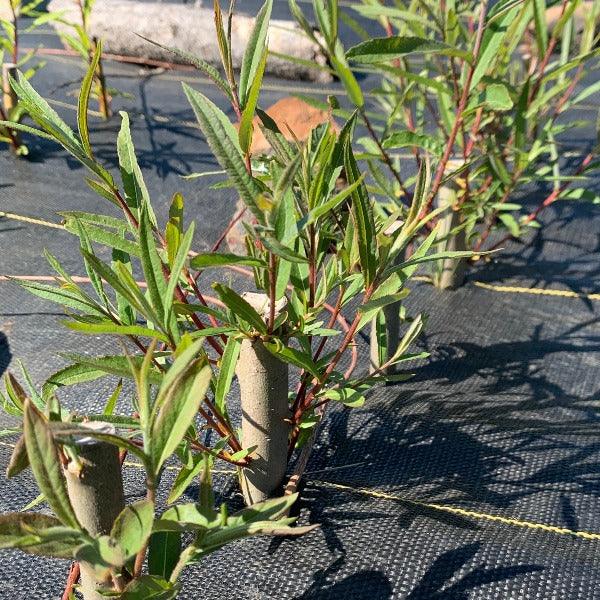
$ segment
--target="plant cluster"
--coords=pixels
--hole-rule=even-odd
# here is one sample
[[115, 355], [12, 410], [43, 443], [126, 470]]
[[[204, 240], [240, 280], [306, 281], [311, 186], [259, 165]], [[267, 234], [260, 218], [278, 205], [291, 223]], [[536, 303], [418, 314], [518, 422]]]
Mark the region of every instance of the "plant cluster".
[[[75, 133], [22, 76], [10, 83], [36, 127], [15, 123], [16, 129], [55, 141], [87, 168], [86, 184], [114, 208], [107, 214], [63, 212], [64, 227], [78, 238], [89, 282], [84, 284], [64, 270], [57, 258], [47, 253], [48, 262], [56, 272], [56, 285], [16, 281], [34, 294], [61, 305], [67, 313], [66, 327], [84, 334], [119, 336], [125, 351], [110, 356], [68, 355], [69, 365], [50, 377], [38, 394], [31, 385], [26, 394], [11, 375], [6, 378], [5, 409], [23, 419], [23, 433], [13, 455], [9, 476], [30, 465], [41, 491], [58, 519], [23, 513], [4, 517], [0, 531], [2, 545], [52, 555], [69, 555], [94, 566], [99, 581], [124, 598], [143, 597], [152, 588], [158, 597], [171, 598], [176, 592], [176, 580], [182, 567], [229, 540], [253, 533], [284, 532], [290, 521], [281, 519], [294, 497], [259, 505], [231, 518], [214, 512], [208, 484], [207, 464], [218, 458], [236, 467], [242, 476], [255, 459], [254, 448], [242, 446], [231, 387], [243, 340], [259, 344], [274, 358], [298, 372], [299, 386], [289, 392], [289, 418], [278, 425], [289, 431], [287, 457], [311, 439], [328, 404], [335, 401], [352, 408], [364, 404], [366, 391], [379, 382], [405, 380], [407, 373], [387, 374], [386, 368], [427, 355], [409, 352], [425, 321], [424, 315], [409, 316], [399, 303], [410, 293], [406, 285], [421, 263], [469, 255], [465, 252], [431, 252], [438, 233], [433, 228], [405, 259], [405, 250], [437, 214], [423, 215], [429, 187], [429, 166], [423, 163], [410, 204], [387, 211], [372, 201], [354, 152], [354, 133], [359, 113], [352, 114], [338, 134], [329, 123], [316, 128], [305, 144], [289, 142], [258, 104], [267, 55], [266, 33], [273, 0], [267, 0], [259, 15], [237, 79], [232, 67], [231, 32], [215, 2], [215, 16], [225, 75], [195, 57], [189, 59], [212, 78], [231, 103], [239, 122], [238, 129], [209, 98], [185, 84], [184, 90], [215, 158], [250, 212], [245, 255], [193, 251], [195, 222], [185, 223], [183, 196], [174, 194], [167, 223], [160, 227], [136, 157], [127, 114], [123, 113], [117, 145], [121, 184], [94, 156], [87, 117], [89, 101], [101, 50], [98, 44], [80, 92]], [[61, 464], [78, 461], [78, 439], [86, 436], [112, 444], [139, 458], [147, 473], [147, 499], [126, 508], [111, 531], [95, 537], [81, 527], [65, 493]], [[97, 380], [107, 375], [135, 381], [137, 393], [125, 415], [115, 412], [123, 388], [120, 382], [99, 415], [61, 405], [60, 388]], [[381, 366], [370, 373], [355, 374], [357, 333], [393, 303], [401, 314], [403, 334], [397, 347], [387, 352], [385, 330], [376, 330], [382, 350]], [[146, 547], [171, 543], [161, 533], [198, 532], [194, 542], [183, 550], [169, 546], [172, 571], [141, 576]], [[266, 311], [260, 312], [237, 289], [219, 282], [206, 289], [212, 269], [243, 271], [265, 299]], [[167, 501], [173, 505], [157, 518], [156, 493], [167, 459], [181, 463]], [[255, 172], [249, 149], [256, 114], [274, 154]], [[188, 505], [174, 504], [197, 476], [202, 480], [200, 503]], [[117, 428], [113, 434], [81, 426], [97, 420]], [[127, 595], [144, 585], [142, 596]]]
[[[345, 52], [337, 33], [341, 18], [362, 33], [356, 20], [339, 12], [336, 0], [312, 2], [321, 35], [317, 35], [294, 0], [289, 5], [302, 28], [325, 52], [345, 88], [352, 110], [342, 109], [338, 98], [328, 98], [328, 109], [345, 119], [339, 131], [329, 122], [315, 128], [304, 144], [288, 138], [259, 106], [273, 0], [267, 0], [258, 15], [238, 76], [233, 69], [230, 23], [215, 0], [215, 23], [223, 70], [179, 50], [169, 49], [205, 73], [230, 102], [236, 123], [205, 95], [184, 84], [184, 91], [207, 142], [226, 177], [219, 185], [234, 189], [245, 205], [246, 253], [219, 253], [222, 235], [209, 253], [193, 251], [195, 223], [186, 219], [184, 197], [174, 194], [166, 223], [159, 223], [136, 156], [127, 113], [122, 113], [117, 143], [119, 179], [94, 156], [87, 111], [94, 89], [108, 116], [108, 97], [101, 73], [101, 44], [89, 39], [87, 24], [92, 3], [81, 0], [82, 24], [67, 41], [89, 65], [79, 93], [76, 132], [32, 88], [25, 73], [10, 81], [21, 108], [34, 122], [35, 128], [3, 116], [0, 126], [56, 141], [87, 169], [86, 185], [107, 201], [107, 213], [63, 212], [64, 227], [77, 238], [87, 274], [86, 283], [67, 272], [55, 256], [45, 255], [56, 274], [56, 285], [17, 280], [19, 286], [66, 309], [66, 327], [84, 334], [118, 336], [124, 351], [106, 356], [68, 354], [68, 365], [50, 377], [38, 392], [24, 373], [26, 392], [12, 375], [5, 377], [4, 409], [23, 423], [3, 433], [20, 435], [7, 474], [12, 477], [29, 466], [54, 517], [26, 511], [0, 517], [0, 545], [49, 556], [71, 557], [90, 567], [102, 595], [126, 598], [175, 598], [182, 568], [228, 542], [251, 534], [304, 533], [286, 516], [296, 495], [266, 501], [229, 517], [226, 504], [217, 512], [209, 475], [216, 459], [234, 466], [242, 481], [258, 459], [255, 447], [245, 445], [233, 383], [244, 346], [258, 347], [279, 364], [296, 371], [298, 384], [287, 392], [286, 418], [279, 423], [287, 440], [284, 463], [301, 454], [286, 491], [293, 492], [327, 406], [333, 401], [351, 408], [363, 405], [367, 390], [379, 383], [404, 380], [410, 375], [390, 369], [427, 354], [410, 351], [426, 320], [424, 314], [409, 315], [402, 303], [410, 291], [407, 286], [420, 265], [467, 258], [480, 251], [497, 226], [516, 237], [535, 224], [540, 211], [560, 198], [597, 199], [585, 186], [586, 176], [597, 167], [590, 152], [572, 174], [564, 174], [560, 137], [575, 124], [564, 122], [561, 115], [600, 88], [597, 82], [575, 91], [596, 57], [595, 12], [587, 17], [579, 43], [575, 44], [574, 14], [579, 0], [563, 0], [561, 17], [548, 35], [544, 0], [502, 0], [489, 9], [488, 2], [397, 0], [393, 7], [371, 0], [353, 9], [382, 23], [386, 36], [366, 40]], [[64, 474], [84, 470], [82, 440], [90, 438], [137, 457], [146, 473], [146, 498], [124, 508], [107, 531], [93, 532], [81, 525]], [[108, 375], [120, 379], [101, 412], [95, 414], [77, 406], [69, 410], [60, 399], [63, 387], [93, 382]], [[378, 357], [370, 373], [355, 372], [357, 335], [371, 322]], [[529, 215], [512, 198], [520, 188], [543, 181], [553, 190]], [[155, 501], [168, 461], [179, 466], [164, 511]], [[250, 148], [257, 121], [273, 152], [255, 161]], [[245, 294], [249, 286], [224, 285], [227, 270], [247, 276], [262, 307]], [[355, 71], [376, 72], [382, 83], [367, 96], [358, 83]], [[200, 496], [194, 504], [179, 501], [194, 479], [199, 479]], [[514, 56], [526, 46], [527, 58], [515, 65]], [[400, 148], [410, 148], [410, 158], [394, 156]], [[132, 396], [121, 380], [132, 381], [136, 391]], [[94, 421], [110, 425], [111, 431], [90, 426]]]
[[[27, 392], [9, 375], [6, 379], [6, 395], [2, 398], [5, 410], [23, 419], [23, 433], [8, 465], [8, 475], [13, 477], [29, 466], [43, 497], [55, 515], [27, 511], [0, 515], [0, 548], [17, 548], [27, 553], [57, 558], [72, 558], [92, 568], [98, 587], [89, 598], [118, 597], [124, 600], [168, 600], [176, 597], [179, 590], [178, 580], [185, 567], [198, 561], [227, 543], [253, 535], [300, 535], [310, 530], [311, 526], [290, 528], [295, 519], [286, 516], [297, 495], [269, 500], [229, 516], [225, 503], [216, 511], [211, 481], [209, 456], [205, 454], [199, 462], [199, 495], [196, 503], [178, 503], [172, 499], [168, 508], [160, 512], [156, 504], [156, 495], [164, 465], [178, 450], [211, 383], [212, 373], [205, 359], [196, 358], [199, 345], [197, 341], [182, 352], [162, 381], [155, 396], [149, 391], [155, 378], [151, 373], [152, 353], [146, 355], [139, 369], [131, 368], [137, 387], [135, 409], [139, 417], [133, 421], [113, 419], [109, 407], [101, 419], [118, 423], [121, 428], [134, 426], [137, 435], [117, 435], [84, 426], [76, 413], [70, 413], [53, 397], [47, 400], [30, 385]], [[69, 497], [63, 469], [85, 471], [86, 466], [79, 461], [79, 440], [91, 437], [100, 442], [114, 445], [138, 458], [146, 473], [147, 497], [125, 506], [115, 519], [109, 532], [93, 535], [83, 527]], [[141, 573], [147, 557], [147, 573]]]
[[[579, 0], [515, 0], [458, 2], [454, 0], [395, 0], [392, 4], [377, 0], [366, 0], [353, 6], [351, 10], [380, 24], [383, 36], [373, 39], [350, 14], [339, 14], [336, 2], [314, 0], [313, 5], [321, 36], [317, 36], [294, 0], [289, 1], [293, 13], [307, 35], [328, 54], [331, 66], [345, 86], [348, 99], [357, 110], [368, 134], [360, 140], [373, 182], [371, 189], [385, 206], [395, 206], [413, 197], [414, 175], [425, 158], [429, 157], [436, 168], [422, 214], [429, 214], [443, 185], [453, 180], [457, 191], [453, 206], [458, 222], [448, 235], [464, 234], [466, 247], [476, 250], [499, 247], [508, 237], [519, 238], [531, 227], [539, 227], [538, 217], [543, 210], [558, 200], [578, 199], [599, 203], [598, 195], [589, 188], [589, 176], [598, 169], [595, 147], [573, 167], [565, 165], [564, 134], [590, 124], [582, 120], [564, 119], [565, 113], [581, 104], [600, 89], [600, 82], [588, 76], [597, 68], [597, 25], [600, 7], [596, 2], [585, 16], [582, 31], [577, 31]], [[524, 206], [515, 202], [516, 196], [540, 184], [550, 189], [538, 206]], [[345, 51], [337, 35], [339, 20], [344, 20], [364, 41]], [[380, 83], [367, 95], [359, 85], [354, 73], [376, 74]], [[560, 16], [548, 32], [545, 13], [550, 4], [560, 6]], [[409, 153], [399, 158], [393, 154], [403, 150]]]

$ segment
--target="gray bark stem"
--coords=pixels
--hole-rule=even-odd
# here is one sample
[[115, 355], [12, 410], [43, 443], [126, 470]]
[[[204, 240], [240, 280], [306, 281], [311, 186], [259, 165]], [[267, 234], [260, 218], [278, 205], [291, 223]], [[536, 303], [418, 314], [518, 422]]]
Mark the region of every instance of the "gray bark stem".
[[[236, 371], [240, 387], [242, 418], [242, 444], [244, 448], [255, 447], [250, 464], [241, 471], [241, 486], [246, 504], [250, 505], [266, 500], [279, 490], [285, 476], [287, 465], [288, 440], [290, 429], [290, 414], [288, 396], [288, 365], [269, 352], [260, 339], [243, 339]], [[261, 294], [245, 294], [244, 298], [263, 316], [268, 315], [268, 296]], [[276, 317], [286, 305], [276, 306]]]
[[[467, 249], [466, 242], [466, 236], [464, 228], [452, 233], [450, 233], [462, 224], [461, 212], [457, 207], [457, 197], [460, 187], [457, 180], [461, 176], [459, 175], [440, 188], [436, 200], [437, 206], [445, 209], [441, 214], [439, 219], [440, 223], [439, 237], [447, 238], [438, 244], [438, 251], [463, 251]], [[463, 285], [465, 279], [467, 264], [466, 259], [445, 259], [435, 264], [433, 280], [435, 287], [442, 290], [453, 290]], [[455, 171], [464, 163], [457, 160], [448, 161], [447, 172]]]
[[[93, 536], [109, 534], [115, 519], [124, 508], [125, 504], [121, 466], [119, 458], [119, 450], [116, 446], [88, 438], [77, 443], [77, 453], [82, 469], [66, 468], [65, 473], [69, 498], [80, 524]], [[83, 561], [80, 565], [81, 571], [81, 590], [85, 600], [102, 600], [107, 597], [99, 593], [105, 584], [97, 581], [93, 567]], [[110, 583], [106, 585], [106, 590], [113, 589]]]

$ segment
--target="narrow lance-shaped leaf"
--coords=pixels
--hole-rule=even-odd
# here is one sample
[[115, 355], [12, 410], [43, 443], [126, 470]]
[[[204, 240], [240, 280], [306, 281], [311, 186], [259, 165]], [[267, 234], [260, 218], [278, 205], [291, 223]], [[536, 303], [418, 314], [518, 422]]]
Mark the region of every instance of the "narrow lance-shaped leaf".
[[201, 471], [203, 460], [203, 454], [190, 452], [188, 461], [180, 470], [173, 484], [167, 500], [167, 504], [171, 504], [175, 503], [193, 482]]
[[548, 29], [546, 13], [546, 4], [545, 0], [533, 0], [533, 8], [534, 18], [536, 37], [536, 41], [538, 49], [538, 56], [543, 57], [546, 53], [548, 42]]
[[234, 82], [234, 77], [231, 52], [223, 26], [223, 18], [219, 0], [214, 0], [213, 4], [214, 8], [214, 20], [218, 45], [223, 67], [230, 82]]
[[217, 380], [215, 388], [215, 404], [222, 414], [227, 415], [227, 406], [226, 401], [231, 385], [234, 376], [241, 345], [239, 340], [232, 336], [230, 336], [225, 347], [223, 354], [220, 360], [219, 374]]
[[406, 352], [410, 346], [422, 331], [425, 324], [425, 319], [423, 315], [418, 315], [411, 324], [400, 342], [393, 356], [389, 359], [389, 363], [392, 364], [399, 361]]
[[[351, 209], [360, 259], [361, 266], [367, 287], [373, 282], [377, 263], [375, 225], [369, 199], [363, 185], [359, 185], [353, 192], [351, 196], [352, 200]], [[359, 180], [360, 174], [348, 138], [345, 148], [344, 162], [348, 183], [351, 184]]]
[[[92, 381], [107, 375], [112, 375], [129, 379], [133, 377], [127, 357], [121, 355], [96, 357], [74, 354], [63, 354], [63, 358], [75, 363], [59, 371], [51, 376], [44, 385], [44, 397], [59, 387], [74, 385], [80, 383]], [[149, 375], [150, 381], [154, 384], [160, 384], [162, 380], [161, 374], [156, 371], [151, 371]], [[139, 357], [133, 357], [132, 360], [139, 366], [143, 360]]]
[[180, 587], [160, 577], [151, 574], [149, 575], [144, 575], [129, 582], [120, 596], [120, 600], [175, 600], [179, 592]]
[[361, 88], [343, 56], [336, 56], [332, 55], [330, 58], [332, 65], [343, 84], [350, 99], [356, 108], [363, 108], [365, 101]]
[[112, 416], [123, 387], [123, 382], [120, 378], [113, 392], [107, 401], [105, 407], [103, 411], [103, 416]]
[[141, 261], [145, 279], [148, 287], [148, 291], [155, 313], [162, 316], [164, 312], [163, 300], [167, 287], [163, 270], [163, 264], [156, 248], [156, 243], [148, 215], [144, 208], [140, 215], [140, 228], [139, 237], [141, 252]]
[[164, 297], [164, 317], [165, 323], [169, 323], [175, 294], [175, 290], [178, 284], [180, 276], [192, 244], [196, 224], [192, 222], [188, 230], [183, 237], [180, 244], [176, 255], [172, 263], [171, 270], [167, 287]]
[[253, 120], [255, 112], [257, 106], [268, 54], [265, 48], [253, 79], [243, 111], [238, 134], [240, 146], [244, 153], [248, 153], [251, 146], [253, 130]]
[[157, 324], [160, 323], [160, 318], [151, 304], [146, 298], [133, 278], [130, 271], [121, 263], [116, 263], [117, 273], [93, 255], [82, 251], [85, 257], [92, 267], [111, 287], [125, 298], [141, 314], [145, 316], [147, 320]]
[[232, 289], [224, 285], [214, 283], [213, 287], [223, 302], [235, 315], [248, 323], [258, 331], [263, 334], [267, 334], [267, 328], [264, 320], [252, 306], [243, 298]]
[[[89, 264], [84, 258], [85, 267], [93, 287], [105, 307], [109, 307], [110, 304], [107, 296], [104, 290], [103, 284], [101, 279]], [[82, 223], [77, 219], [76, 224], [81, 248], [88, 253], [93, 253], [93, 248], [89, 237]]]
[[150, 575], [158, 576], [166, 580], [169, 579], [179, 559], [181, 552], [181, 541], [182, 533], [174, 531], [154, 532], [150, 539], [148, 554], [148, 571]]
[[[494, 63], [498, 57], [501, 46], [506, 37], [509, 25], [513, 22], [517, 14], [520, 10], [520, 6], [517, 4], [497, 18], [487, 24], [484, 32], [476, 66], [471, 80], [470, 91], [475, 88]], [[481, 10], [484, 5], [480, 5]]]
[[48, 503], [56, 515], [64, 525], [77, 529], [81, 529], [69, 500], [57, 446], [47, 422], [42, 414], [27, 400], [25, 405], [24, 422], [24, 435], [26, 448], [32, 471], [40, 490], [44, 495]]
[[251, 87], [257, 78], [262, 77], [259, 73], [261, 66], [261, 62], [266, 59], [266, 45], [267, 35], [273, 4], [273, 0], [266, 0], [266, 1], [256, 16], [254, 27], [249, 39], [242, 62], [239, 80], [239, 87], [240, 103], [243, 110], [246, 107], [250, 94]]
[[83, 333], [93, 335], [99, 335], [104, 334], [108, 335], [135, 336], [154, 338], [167, 343], [170, 339], [164, 334], [158, 330], [136, 325], [120, 325], [108, 320], [101, 323], [88, 323], [77, 321], [63, 321], [63, 324], [69, 329]]
[[389, 61], [410, 54], [417, 53], [438, 54], [469, 59], [470, 53], [441, 42], [418, 37], [402, 36], [395, 36], [382, 38], [373, 38], [349, 49], [346, 53], [346, 57], [350, 60], [365, 64]]
[[289, 346], [285, 346], [278, 340], [263, 343], [266, 349], [274, 355], [288, 363], [305, 370], [318, 380], [320, 379], [321, 375], [317, 366], [312, 359], [311, 353], [303, 352], [301, 351]]
[[183, 215], [184, 201], [183, 196], [179, 193], [174, 193], [169, 210], [169, 219], [166, 226], [165, 235], [167, 246], [168, 265], [172, 265], [177, 254], [183, 233]]
[[257, 198], [261, 195], [262, 190], [258, 183], [246, 170], [245, 162], [241, 153], [237, 138], [237, 133], [225, 114], [212, 102], [204, 95], [183, 83], [184, 90], [197, 118], [200, 127], [209, 145], [221, 167], [226, 170], [243, 200], [260, 224], [265, 224], [264, 214], [257, 204]]
[[[120, 436], [93, 429], [76, 424], [57, 421], [50, 421], [48, 425], [56, 440], [63, 444], [71, 443], [73, 437], [82, 438], [93, 438], [116, 446], [125, 449], [132, 454], [140, 458], [146, 469], [150, 466], [149, 458], [141, 448], [128, 439]], [[103, 420], [110, 420], [103, 416]], [[126, 424], [131, 425], [131, 423]]]
[[148, 42], [167, 51], [172, 53], [187, 63], [191, 64], [210, 78], [221, 91], [223, 91], [230, 100], [232, 99], [232, 93], [228, 83], [222, 78], [218, 70], [212, 65], [198, 57], [192, 54], [171, 46], [166, 46], [143, 36], [139, 34], [135, 34]]
[[29, 460], [27, 454], [25, 443], [25, 439], [22, 434], [17, 441], [14, 448], [8, 465], [6, 471], [7, 478], [14, 477], [24, 470], [29, 466]]
[[31, 554], [56, 558], [72, 558], [74, 549], [85, 539], [83, 534], [74, 529], [63, 527], [60, 521], [54, 517], [40, 513], [27, 512], [0, 514], [0, 548], [17, 548], [22, 551]]
[[[139, 256], [140, 252], [139, 247], [136, 243], [125, 238], [122, 233], [110, 231], [104, 228], [91, 223], [80, 222], [78, 219], [68, 218], [64, 225], [66, 230], [77, 235], [81, 238], [81, 230], [84, 230], [84, 236], [90, 240], [104, 245], [112, 249], [119, 250], [133, 256]], [[91, 253], [91, 248], [85, 243], [81, 243], [84, 250]]]
[[[73, 131], [35, 90], [29, 83], [23, 74], [19, 73], [18, 82], [11, 79], [11, 85], [17, 94], [24, 109], [39, 126], [79, 161], [109, 186], [114, 186], [113, 178], [106, 169], [88, 156], [81, 143], [76, 137]], [[20, 125], [10, 123], [12, 128], [23, 129]], [[35, 133], [35, 129], [30, 132]]]
[[117, 139], [117, 148], [122, 181], [126, 197], [125, 199], [129, 207], [137, 217], [143, 206], [146, 207], [151, 224], [156, 227], [156, 218], [151, 206], [148, 191], [141, 172], [137, 159], [131, 133], [128, 113], [120, 112], [122, 120], [120, 130]]
[[88, 122], [88, 108], [90, 95], [93, 82], [100, 59], [102, 51], [102, 43], [100, 39], [96, 45], [95, 51], [86, 74], [83, 79], [78, 101], [78, 109], [77, 116], [79, 132], [83, 148], [89, 157], [93, 158], [92, 148], [90, 144]]
[[190, 267], [200, 270], [212, 267], [218, 267], [230, 265], [261, 266], [265, 266], [265, 263], [261, 259], [249, 256], [237, 255], [229, 253], [200, 253], [190, 259]]
[[100, 307], [91, 303], [71, 289], [65, 289], [35, 282], [15, 279], [15, 282], [35, 295], [44, 299], [49, 300], [64, 307], [71, 308], [80, 311], [85, 314], [93, 315], [102, 317], [104, 314]]
[[152, 430], [149, 440], [155, 475], [159, 472], [166, 459], [172, 454], [183, 439], [195, 416], [204, 398], [212, 376], [212, 370], [206, 365], [200, 368], [193, 367], [183, 374], [173, 385], [168, 388], [164, 402], [154, 405], [160, 407], [160, 413], [153, 419]]

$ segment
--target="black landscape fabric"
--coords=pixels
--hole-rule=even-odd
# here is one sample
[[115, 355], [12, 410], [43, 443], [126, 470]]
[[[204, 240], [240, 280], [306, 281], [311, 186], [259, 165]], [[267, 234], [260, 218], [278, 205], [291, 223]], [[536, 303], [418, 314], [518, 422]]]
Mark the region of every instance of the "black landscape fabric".
[[[415, 283], [407, 302], [411, 311], [429, 313], [428, 329], [420, 342], [432, 358], [414, 366], [415, 377], [407, 383], [373, 390], [363, 409], [331, 411], [309, 465], [300, 508], [301, 522], [319, 523], [321, 528], [297, 540], [250, 539], [222, 549], [184, 573], [182, 599], [362, 599], [459, 600], [476, 599], [589, 600], [600, 597], [600, 536], [585, 535], [600, 532], [600, 360], [600, 303], [586, 295], [598, 290], [600, 218], [598, 208], [573, 202], [556, 205], [543, 217], [548, 227], [531, 234], [529, 247], [511, 243], [489, 263], [472, 269], [467, 284], [456, 292], [438, 292], [425, 283]], [[197, 220], [196, 248], [208, 249], [233, 213], [236, 198], [232, 191], [206, 189], [216, 179], [186, 180], [180, 176], [216, 167], [179, 86], [184, 78], [225, 108], [215, 89], [193, 73], [146, 71], [109, 62], [106, 67], [109, 83], [133, 96], [114, 103], [131, 114], [133, 139], [159, 218], [164, 217], [175, 190], [185, 195], [187, 216]], [[0, 150], [0, 210], [57, 221], [62, 210], [107, 211], [106, 203], [85, 187], [82, 168], [51, 143], [28, 138], [32, 157], [21, 161]], [[61, 326], [58, 308], [32, 296], [10, 282], [0, 281], [0, 373], [22, 359], [38, 382], [64, 364], [57, 351], [111, 352], [115, 343], [107, 338], [83, 338]], [[83, 274], [75, 238], [62, 230], [0, 218], [0, 275], [50, 275], [42, 253], [44, 248], [57, 255], [70, 273]], [[69, 564], [5, 551], [0, 562], [0, 599], [59, 599]], [[52, 57], [34, 84], [70, 123], [74, 123], [72, 87], [65, 85], [80, 75], [74, 60]], [[38, 495], [32, 479], [26, 474], [0, 482], [0, 512], [19, 510]], [[91, 137], [97, 154], [114, 170], [117, 116], [106, 124], [94, 120]], [[67, 393], [68, 404], [83, 411], [99, 407], [114, 385], [109, 381]], [[322, 98], [330, 91], [320, 86], [269, 80], [261, 100], [264, 107], [295, 90]], [[594, 143], [594, 132], [585, 130], [564, 140], [565, 160], [575, 160]], [[142, 470], [128, 462], [125, 475], [129, 501], [144, 493]], [[215, 478], [223, 499], [239, 503], [231, 476], [224, 472]], [[576, 297], [500, 291], [501, 286], [575, 291]], [[4, 469], [11, 450], [6, 439], [0, 444], [0, 467]], [[360, 365], [366, 365], [368, 339], [359, 339]], [[531, 189], [523, 201], [535, 205], [544, 190]], [[592, 97], [589, 110], [592, 115], [600, 101]]]

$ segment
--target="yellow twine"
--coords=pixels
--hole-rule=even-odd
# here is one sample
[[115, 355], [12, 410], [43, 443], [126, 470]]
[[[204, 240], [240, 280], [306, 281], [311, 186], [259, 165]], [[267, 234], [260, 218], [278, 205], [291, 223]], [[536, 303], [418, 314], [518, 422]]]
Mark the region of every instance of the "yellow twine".
[[600, 540], [600, 533], [595, 533], [573, 530], [561, 527], [484, 513], [474, 511], [461, 508], [409, 499], [398, 495], [377, 491], [365, 488], [358, 488], [351, 486], [342, 484], [318, 481], [318, 484], [327, 487], [349, 491], [376, 498], [398, 501], [416, 506], [435, 510], [459, 515], [466, 517], [502, 523], [508, 525], [541, 530], [562, 535], [568, 535], [593, 540]]
[[478, 281], [474, 281], [473, 284], [478, 287], [492, 291], [506, 293], [525, 294], [577, 298], [582, 298], [592, 300], [600, 300], [600, 293], [580, 293], [569, 290], [530, 288], [514, 286], [494, 285]]

